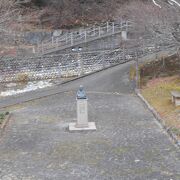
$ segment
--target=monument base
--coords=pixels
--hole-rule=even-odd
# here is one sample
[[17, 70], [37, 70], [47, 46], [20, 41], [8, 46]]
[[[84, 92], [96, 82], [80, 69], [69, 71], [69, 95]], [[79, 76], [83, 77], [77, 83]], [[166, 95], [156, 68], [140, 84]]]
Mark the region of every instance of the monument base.
[[88, 122], [88, 126], [84, 127], [77, 127], [77, 124], [75, 123], [70, 123], [69, 126], [69, 131], [89, 131], [96, 130], [96, 127], [95, 122]]

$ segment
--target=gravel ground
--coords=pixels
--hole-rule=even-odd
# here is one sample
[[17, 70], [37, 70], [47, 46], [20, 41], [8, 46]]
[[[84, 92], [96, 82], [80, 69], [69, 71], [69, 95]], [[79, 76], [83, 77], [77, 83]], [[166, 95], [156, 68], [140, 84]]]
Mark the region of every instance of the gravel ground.
[[[48, 90], [49, 94], [57, 93], [56, 94], [7, 108], [13, 113], [11, 119], [0, 141], [0, 180], [62, 180], [159, 180], [180, 180], [180, 151], [172, 143], [167, 135], [158, 124], [153, 116], [133, 92], [131, 84], [128, 79], [128, 73], [129, 68], [132, 63], [128, 63], [86, 77], [67, 84], [54, 87]], [[82, 83], [85, 87], [89, 101], [89, 121], [95, 121], [97, 126], [97, 131], [71, 133], [67, 131], [68, 123], [72, 122], [76, 120], [76, 101], [75, 97], [77, 89]]]

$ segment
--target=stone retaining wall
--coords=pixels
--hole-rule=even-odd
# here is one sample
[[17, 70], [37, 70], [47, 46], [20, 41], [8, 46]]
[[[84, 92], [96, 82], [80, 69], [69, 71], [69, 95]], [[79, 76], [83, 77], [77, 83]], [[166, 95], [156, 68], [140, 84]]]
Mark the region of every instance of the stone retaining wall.
[[127, 60], [127, 59], [123, 57], [123, 52], [119, 50], [109, 51], [84, 53], [78, 54], [79, 53], [64, 54], [49, 56], [38, 57], [25, 58], [21, 59], [11, 58], [1, 59], [0, 64], [0, 82], [20, 81], [27, 80], [50, 79], [48, 78], [67, 77], [77, 76], [89, 73], [97, 70], [117, 64]]

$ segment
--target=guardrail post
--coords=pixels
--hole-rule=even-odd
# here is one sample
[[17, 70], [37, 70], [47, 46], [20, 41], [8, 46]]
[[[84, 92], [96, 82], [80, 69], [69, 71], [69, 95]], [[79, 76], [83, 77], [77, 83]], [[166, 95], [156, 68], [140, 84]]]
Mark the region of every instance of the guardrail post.
[[99, 38], [101, 35], [101, 27], [99, 25]]
[[52, 47], [54, 44], [54, 37], [52, 35]]
[[68, 36], [66, 32], [66, 45], [68, 42]]
[[128, 22], [126, 20], [126, 33], [128, 30]]
[[73, 33], [71, 31], [71, 45], [73, 45]]
[[58, 48], [58, 38], [56, 38], [56, 48]]
[[123, 45], [123, 62], [125, 62], [125, 47]]
[[114, 34], [115, 30], [115, 26], [113, 21], [112, 26], [112, 31]]
[[94, 37], [96, 34], [96, 28], [94, 24]]
[[84, 33], [85, 39], [85, 43], [87, 40], [87, 34], [86, 29]]
[[105, 67], [105, 59], [104, 52], [102, 56], [103, 70]]
[[109, 30], [109, 22], [107, 22], [107, 33]]
[[43, 41], [41, 45], [41, 51], [43, 55], [44, 50], [43, 43]]
[[37, 52], [40, 53], [40, 50], [39, 43], [37, 43]]
[[35, 54], [36, 53], [34, 45], [32, 49], [33, 54]]

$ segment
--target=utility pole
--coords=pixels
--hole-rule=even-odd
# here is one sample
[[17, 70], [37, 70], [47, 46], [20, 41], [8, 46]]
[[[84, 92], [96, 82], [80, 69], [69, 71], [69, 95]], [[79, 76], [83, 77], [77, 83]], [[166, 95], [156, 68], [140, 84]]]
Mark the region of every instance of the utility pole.
[[123, 42], [123, 62], [125, 62], [125, 46]]
[[139, 67], [138, 56], [138, 52], [136, 50], [136, 89], [140, 88], [139, 87]]
[[155, 59], [159, 58], [158, 57], [157, 44], [157, 36], [155, 32]]
[[78, 76], [80, 76], [84, 74], [84, 63], [81, 57], [80, 52], [82, 51], [82, 47], [77, 47], [79, 48], [72, 48], [73, 53], [74, 52], [77, 52], [77, 57], [78, 69], [79, 73], [78, 71]]

